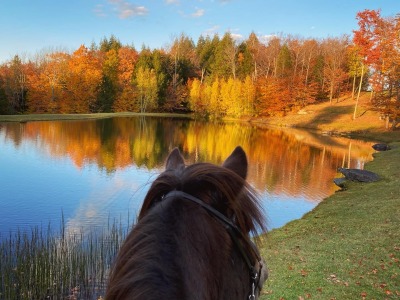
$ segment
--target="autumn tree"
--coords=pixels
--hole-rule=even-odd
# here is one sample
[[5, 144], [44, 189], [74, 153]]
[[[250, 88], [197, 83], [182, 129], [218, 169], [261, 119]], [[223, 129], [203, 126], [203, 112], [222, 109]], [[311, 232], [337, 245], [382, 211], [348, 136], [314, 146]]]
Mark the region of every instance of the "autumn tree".
[[14, 58], [3, 67], [3, 71], [4, 89], [12, 112], [23, 112], [26, 107], [27, 81], [26, 66], [18, 55], [15, 55]]
[[169, 60], [172, 65], [173, 74], [170, 74], [172, 80], [168, 83], [166, 99], [163, 107], [168, 110], [180, 110], [185, 109], [185, 104], [188, 97], [188, 88], [187, 84], [189, 79], [196, 77], [199, 73], [199, 60], [197, 56], [195, 45], [192, 39], [182, 33], [180, 36], [174, 39], [169, 49], [168, 53], [171, 59]]
[[191, 82], [190, 81], [189, 90], [189, 106], [190, 110], [200, 115], [205, 115], [206, 113], [206, 108], [204, 104], [204, 102], [202, 98], [202, 84], [200, 80], [196, 78]]
[[74, 52], [68, 62], [68, 72], [65, 85], [67, 92], [61, 104], [61, 112], [76, 113], [94, 112], [99, 88], [101, 84], [102, 74], [100, 62], [93, 51], [82, 45], [79, 49]]
[[136, 90], [133, 83], [134, 73], [136, 63], [138, 59], [138, 53], [134, 48], [125, 46], [119, 49], [118, 52], [119, 61], [118, 66], [118, 89], [116, 98], [113, 104], [113, 111], [138, 111], [139, 109], [134, 100], [136, 96]]
[[323, 52], [325, 65], [324, 66], [324, 75], [329, 85], [329, 100], [331, 104], [334, 96], [337, 95], [343, 82], [347, 79], [347, 73], [345, 68], [347, 60], [346, 52], [348, 44], [348, 40], [346, 36], [339, 38], [330, 38], [324, 39], [321, 46]]
[[255, 112], [256, 89], [256, 87], [250, 75], [247, 75], [242, 85], [241, 102], [242, 100], [242, 115], [253, 116]]
[[398, 47], [399, 43], [399, 17], [393, 18], [394, 17], [383, 18], [380, 14], [380, 10], [365, 10], [358, 13], [357, 17], [359, 29], [354, 31], [353, 43], [359, 48], [360, 55], [366, 65], [370, 66], [373, 71], [370, 83], [375, 91], [374, 104], [386, 117], [386, 128], [389, 128], [389, 121], [392, 120], [392, 128], [396, 127], [398, 121], [400, 109], [399, 86], [399, 62], [400, 52]]
[[59, 106], [61, 102], [63, 102], [66, 95], [65, 90], [66, 78], [69, 71], [68, 62], [70, 58], [70, 55], [64, 52], [58, 50], [45, 53], [41, 53], [36, 56], [33, 69], [29, 74], [28, 79], [29, 89], [29, 93], [27, 101], [29, 112], [43, 113], [44, 112], [59, 112]]
[[156, 107], [162, 107], [166, 103], [167, 99], [168, 87], [172, 79], [173, 70], [172, 68], [173, 64], [171, 62], [170, 58], [164, 51], [158, 50], [150, 50], [149, 48], [143, 47], [139, 54], [137, 62], [135, 65], [135, 77], [138, 73], [139, 68], [148, 69], [153, 71], [156, 77], [157, 87], [157, 98]]
[[144, 113], [150, 110], [150, 111], [156, 108], [158, 91], [157, 88], [157, 77], [154, 69], [145, 68], [140, 66], [137, 71], [135, 80], [137, 91], [137, 98], [139, 105], [141, 113]]

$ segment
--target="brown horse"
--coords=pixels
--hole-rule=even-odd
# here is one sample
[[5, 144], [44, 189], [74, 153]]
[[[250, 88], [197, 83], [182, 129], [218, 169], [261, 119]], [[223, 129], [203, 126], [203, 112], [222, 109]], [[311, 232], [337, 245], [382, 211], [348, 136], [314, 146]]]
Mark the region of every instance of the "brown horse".
[[205, 163], [197, 163], [186, 167], [184, 161], [178, 149], [174, 149], [167, 158], [166, 169], [153, 183], [145, 198], [136, 224], [128, 235], [118, 254], [110, 276], [105, 299], [230, 299], [256, 299], [263, 283], [267, 277], [267, 272], [256, 247], [249, 238], [250, 231], [254, 234], [265, 229], [263, 216], [254, 191], [245, 181], [247, 173], [247, 159], [242, 147], [237, 147], [221, 166]]

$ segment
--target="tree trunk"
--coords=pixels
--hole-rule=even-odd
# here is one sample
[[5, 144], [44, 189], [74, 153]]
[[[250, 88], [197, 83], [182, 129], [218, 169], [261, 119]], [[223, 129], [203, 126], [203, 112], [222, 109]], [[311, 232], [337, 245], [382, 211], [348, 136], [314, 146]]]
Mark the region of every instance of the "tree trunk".
[[353, 120], [355, 120], [356, 116], [357, 108], [359, 100], [361, 90], [362, 86], [363, 77], [364, 73], [364, 64], [362, 64], [362, 67], [360, 80], [356, 102], [353, 114]]
[[354, 100], [355, 90], [356, 76], [355, 74], [353, 77], [353, 80], [352, 91], [352, 95], [351, 99]]
[[332, 79], [330, 86], [330, 97], [329, 95], [330, 104], [332, 104], [333, 95], [334, 87], [334, 82]]
[[204, 79], [205, 71], [206, 71], [205, 68], [202, 68], [201, 71], [201, 81], [200, 81], [202, 85]]

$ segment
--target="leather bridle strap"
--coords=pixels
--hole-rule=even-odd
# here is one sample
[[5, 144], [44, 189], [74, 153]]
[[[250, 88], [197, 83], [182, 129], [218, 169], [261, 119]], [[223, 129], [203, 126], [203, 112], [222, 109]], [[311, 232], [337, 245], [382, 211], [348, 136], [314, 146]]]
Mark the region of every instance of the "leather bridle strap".
[[[253, 288], [257, 281], [261, 270], [257, 271], [248, 254], [244, 249], [238, 238], [238, 236], [246, 241], [247, 239], [239, 228], [228, 218], [217, 210], [201, 200], [187, 193], [180, 191], [175, 190], [170, 192], [163, 197], [163, 201], [168, 198], [183, 198], [191, 201], [197, 204], [202, 207], [209, 212], [219, 220], [221, 221], [231, 237], [232, 240], [238, 249], [242, 257], [246, 264], [249, 269], [252, 280]], [[254, 253], [260, 262], [260, 257], [252, 247], [253, 254]]]

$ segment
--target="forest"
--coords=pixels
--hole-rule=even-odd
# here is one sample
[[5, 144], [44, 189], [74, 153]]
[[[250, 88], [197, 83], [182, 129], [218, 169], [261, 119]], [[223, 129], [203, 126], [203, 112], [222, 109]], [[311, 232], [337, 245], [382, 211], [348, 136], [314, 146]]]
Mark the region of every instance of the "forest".
[[311, 103], [326, 101], [333, 102], [345, 93], [351, 95], [357, 108], [358, 98], [361, 91], [371, 91], [371, 107], [379, 111], [383, 117], [395, 127], [400, 117], [400, 15], [384, 17], [379, 10], [365, 10], [357, 13], [358, 27], [351, 36], [329, 37], [322, 39], [308, 38], [286, 35], [272, 36], [266, 41], [260, 39], [253, 32], [244, 41], [236, 41], [228, 31], [222, 36], [200, 36], [196, 43], [188, 36], [183, 33], [172, 39], [167, 48], [151, 49], [145, 46], [139, 51], [132, 46], [122, 44], [116, 36], [104, 37], [98, 44], [82, 45], [72, 53], [57, 49], [38, 52], [33, 58], [25, 59], [19, 55], [0, 65], [0, 114], [41, 113], [149, 112], [189, 112], [203, 117], [214, 118], [232, 117], [239, 118], [266, 117], [274, 115], [284, 115], [291, 111], [296, 111]]

